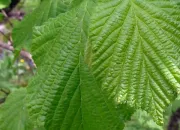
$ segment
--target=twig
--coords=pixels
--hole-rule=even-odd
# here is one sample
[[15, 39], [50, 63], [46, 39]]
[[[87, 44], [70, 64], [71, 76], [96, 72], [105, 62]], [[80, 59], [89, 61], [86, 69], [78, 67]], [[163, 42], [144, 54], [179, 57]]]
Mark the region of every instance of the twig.
[[13, 26], [13, 25], [9, 19], [9, 18], [5, 11], [2, 9], [1, 11], [2, 13], [5, 17], [9, 23], [12, 28]]
[[0, 47], [7, 50], [12, 51], [14, 51], [14, 48], [11, 46], [7, 44], [0, 42]]
[[0, 30], [0, 32], [12, 45], [12, 41], [7, 35], [6, 37], [5, 33]]

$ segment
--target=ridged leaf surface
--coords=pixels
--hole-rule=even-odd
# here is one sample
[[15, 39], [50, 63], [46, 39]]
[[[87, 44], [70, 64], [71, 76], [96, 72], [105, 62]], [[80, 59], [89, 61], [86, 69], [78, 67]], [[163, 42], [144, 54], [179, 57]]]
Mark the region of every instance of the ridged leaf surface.
[[[82, 59], [82, 67], [80, 67], [80, 57], [83, 53], [84, 49], [83, 49], [87, 41], [88, 30], [89, 22], [90, 15], [93, 7], [93, 2], [84, 1], [81, 6], [57, 17], [56, 19], [50, 21], [44, 25], [35, 29], [32, 49], [35, 61], [38, 67], [38, 72], [34, 78], [29, 86], [28, 97], [30, 101], [28, 104], [29, 111], [32, 119], [35, 121], [36, 125], [45, 125], [46, 129], [51, 130], [70, 130], [85, 129], [83, 130], [91, 129], [89, 130], [119, 129], [123, 129], [123, 117], [121, 120], [119, 114], [115, 107], [106, 102], [106, 98], [101, 94], [101, 90], [94, 80], [92, 76], [84, 64]], [[131, 112], [126, 115], [128, 119], [132, 112]]]
[[149, 0], [145, 1], [141, 0], [111, 0], [113, 1], [100, 2], [92, 19], [90, 31], [90, 43], [89, 48], [90, 48], [88, 56], [91, 56], [88, 61], [89, 65], [92, 69], [93, 73], [97, 80], [101, 82], [101, 89], [108, 95], [109, 99], [113, 98], [118, 103], [126, 102], [134, 107], [144, 109], [150, 113], [159, 124], [162, 121], [164, 108], [176, 97], [176, 92], [179, 93], [180, 85], [180, 69], [178, 68], [180, 52], [180, 9], [176, 3], [164, 0]]
[[37, 123], [44, 123], [48, 129], [82, 129], [82, 124], [81, 126], [82, 121], [80, 105], [80, 101], [79, 80], [79, 73], [78, 69], [79, 59], [80, 50], [81, 38], [84, 34], [83, 30], [82, 25], [87, 24], [83, 22], [85, 14], [86, 5], [82, 10], [84, 10], [82, 14], [78, 9], [73, 10], [67, 13], [63, 14], [59, 16], [55, 19], [41, 27], [37, 27], [35, 31], [34, 36], [33, 44], [32, 48], [35, 61], [39, 67], [38, 72], [35, 77], [32, 81], [30, 85], [29, 94], [32, 101], [29, 104], [30, 113], [34, 119], [37, 119]]
[[[176, 97], [180, 90], [180, 14], [180, 7], [175, 0], [102, 0], [93, 1], [89, 0], [84, 0], [84, 2], [78, 1], [73, 2], [72, 5], [76, 5], [57, 16], [53, 15], [55, 18], [47, 20], [50, 16], [46, 13], [43, 14], [48, 17], [45, 21], [43, 19], [47, 17], [42, 17], [43, 25], [35, 28], [33, 33], [32, 52], [33, 57], [38, 69], [36, 75], [31, 81], [28, 87], [28, 94], [26, 98], [28, 109], [31, 119], [35, 124], [35, 126], [44, 126], [48, 130], [80, 130], [122, 130], [123, 124], [133, 112], [134, 108], [146, 110], [150, 116], [151, 114], [157, 123], [162, 124], [164, 110]], [[27, 39], [32, 35], [30, 30], [30, 35], [26, 32], [20, 41]], [[39, 24], [33, 24], [29, 28], [36, 25], [42, 25], [41, 21]], [[43, 5], [42, 8], [48, 6], [47, 10], [49, 10], [49, 5]], [[71, 2], [67, 0], [68, 6]], [[28, 29], [25, 25], [23, 29]], [[61, 5], [59, 9], [63, 9]]]
[[34, 27], [37, 26], [41, 25], [45, 22], [50, 18], [54, 18], [61, 13], [63, 13], [67, 11], [71, 8], [72, 8], [76, 5], [77, 5], [82, 1], [80, 0], [79, 0], [75, 2], [72, 0], [45, 0], [43, 1], [42, 1], [37, 9], [36, 9], [31, 13], [26, 16], [25, 15], [25, 19], [17, 25], [15, 27], [13, 30], [13, 35], [14, 47], [15, 45], [16, 49], [20, 49], [23, 47], [27, 49], [30, 49], [32, 40], [32, 32]]

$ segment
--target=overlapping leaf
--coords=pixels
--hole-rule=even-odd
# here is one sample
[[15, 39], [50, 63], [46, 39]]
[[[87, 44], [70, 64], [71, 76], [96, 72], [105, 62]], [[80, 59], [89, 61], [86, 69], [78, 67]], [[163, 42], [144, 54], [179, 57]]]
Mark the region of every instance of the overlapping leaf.
[[[84, 2], [70, 10], [57, 16], [56, 18], [49, 20], [42, 26], [35, 28], [32, 47], [32, 53], [38, 68], [38, 72], [29, 85], [27, 98], [29, 114], [36, 125], [44, 125], [46, 129], [51, 130], [61, 129], [64, 130], [75, 129], [94, 130], [115, 130], [123, 128], [123, 123], [126, 119], [124, 113], [129, 117], [133, 110], [130, 106], [140, 109], [146, 110], [159, 124], [162, 123], [163, 113], [165, 108], [176, 96], [180, 89], [180, 71], [179, 67], [180, 47], [180, 10], [179, 6], [176, 2], [165, 0], [100, 0], [95, 4], [89, 0], [84, 0]], [[18, 41], [22, 41], [30, 38], [32, 34], [24, 33], [26, 34]], [[41, 19], [38, 24], [35, 21], [30, 28], [35, 25], [41, 25]], [[33, 22], [36, 19], [34, 14]], [[129, 111], [126, 114], [125, 110]]]
[[126, 102], [131, 105], [145, 110], [152, 115], [155, 120], [159, 123], [162, 123], [164, 109], [176, 96], [177, 91], [179, 94], [180, 84], [180, 70], [178, 67], [178, 59], [180, 55], [180, 18], [179, 14], [180, 10], [176, 3], [164, 0], [153, 1], [149, 0], [145, 1], [141, 0], [114, 0], [112, 1], [100, 2], [96, 12], [92, 19], [90, 34], [91, 43], [89, 46], [93, 49], [89, 55], [92, 57], [89, 61], [89, 67], [90, 65], [97, 80], [101, 82], [101, 88], [108, 95], [109, 99], [114, 99], [118, 103]]
[[88, 26], [90, 13], [93, 6], [92, 3], [94, 2], [89, 2], [85, 1], [81, 6], [73, 10], [59, 16], [56, 19], [52, 20], [41, 27], [37, 27], [34, 34], [35, 34], [32, 48], [35, 61], [39, 67], [39, 72], [33, 80], [29, 86], [29, 97], [31, 101], [28, 106], [29, 106], [30, 114], [33, 120], [39, 125], [44, 124], [46, 128], [50, 130], [63, 129], [67, 130], [72, 129], [72, 130], [79, 129], [99, 129], [97, 130], [123, 128], [123, 121], [119, 117], [116, 110], [111, 105], [111, 110], [105, 100], [100, 93], [98, 86], [94, 84], [93, 88], [89, 85], [93, 84], [93, 81], [89, 80], [88, 74], [82, 70], [85, 73], [81, 82], [80, 75], [81, 72], [79, 66], [80, 60], [79, 58], [82, 53], [83, 55], [83, 48], [85, 45], [87, 40]]
[[[29, 86], [30, 87], [29, 94], [33, 99], [29, 106], [30, 108], [30, 112], [35, 119], [37, 118], [37, 123], [45, 123], [47, 129], [62, 129], [66, 127], [70, 129], [76, 127], [81, 129], [82, 116], [81, 118], [79, 87], [79, 74], [78, 69], [80, 49], [81, 39], [82, 35], [84, 35], [82, 27], [85, 13], [85, 8], [83, 14], [80, 15], [81, 12], [76, 9], [69, 12], [65, 14], [61, 15], [55, 19], [41, 27], [36, 28], [33, 45], [33, 52], [34, 58], [36, 62], [39, 67], [39, 71], [38, 73]], [[73, 117], [78, 119], [74, 120], [73, 121]], [[70, 118], [65, 119], [66, 116]]]
[[106, 96], [101, 89], [100, 90], [99, 84], [94, 77], [91, 72], [86, 65], [82, 62], [80, 66], [80, 78], [81, 86], [80, 84], [81, 96], [81, 103], [83, 122], [84, 130], [120, 130], [124, 128], [124, 122], [130, 119], [131, 116], [134, 111], [134, 109], [125, 104], [118, 105], [115, 107], [113, 100], [108, 100]]

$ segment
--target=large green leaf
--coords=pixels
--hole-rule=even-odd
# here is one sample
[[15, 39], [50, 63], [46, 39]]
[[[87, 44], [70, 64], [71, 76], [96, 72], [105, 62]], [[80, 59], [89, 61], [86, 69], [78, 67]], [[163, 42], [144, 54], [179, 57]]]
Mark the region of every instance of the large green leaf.
[[[32, 46], [32, 50], [35, 61], [38, 67], [38, 74], [34, 78], [29, 86], [29, 91], [28, 98], [32, 102], [28, 103], [30, 115], [37, 125], [45, 125], [46, 129], [52, 130], [60, 129], [64, 130], [89, 129], [102, 130], [107, 129], [121, 129], [124, 127], [123, 122], [125, 118], [129, 119], [132, 113], [133, 109], [129, 108], [127, 104], [125, 109], [123, 105], [119, 106], [119, 110], [116, 109], [114, 103], [107, 100], [103, 95], [98, 85], [91, 74], [88, 69], [84, 64], [82, 59], [82, 64], [80, 67], [80, 55], [83, 54], [85, 44], [87, 41], [88, 29], [89, 23], [89, 19], [94, 3], [85, 1], [81, 6], [64, 14], [59, 15], [56, 19], [50, 21], [44, 25], [40, 27], [36, 27], [34, 34], [34, 38]], [[119, 113], [124, 109], [129, 111], [123, 114]]]
[[49, 20], [39, 27], [35, 27], [33, 35], [32, 50], [33, 57], [38, 67], [36, 75], [29, 84], [28, 91], [27, 101], [29, 113], [36, 126], [44, 126], [48, 130], [68, 130], [70, 129], [75, 130], [79, 129], [90, 130], [122, 130], [124, 121], [133, 113], [133, 108], [146, 110], [148, 114], [152, 116], [157, 123], [162, 124], [164, 110], [176, 96], [180, 91], [180, 71], [179, 67], [180, 47], [180, 6], [175, 2], [168, 0], [100, 0], [94, 3], [90, 0], [85, 0], [80, 4], [73, 4], [78, 5], [60, 14], [55, 18]]
[[71, 8], [75, 6], [77, 3], [77, 5], [82, 1], [80, 0], [79, 0], [75, 2], [72, 0], [44, 0], [39, 6], [38, 8], [34, 10], [31, 14], [27, 15], [24, 20], [14, 27], [16, 28], [13, 29], [13, 33], [14, 47], [15, 45], [16, 49], [20, 49], [23, 47], [27, 49], [29, 49], [31, 45], [32, 37], [32, 35], [33, 27], [41, 25], [45, 22], [50, 18], [54, 18], [55, 17], [61, 13], [63, 13], [67, 11]]
[[90, 33], [90, 43], [89, 48], [90, 48], [88, 56], [91, 56], [88, 61], [93, 73], [97, 80], [101, 82], [101, 89], [108, 95], [109, 99], [114, 99], [117, 103], [117, 104], [125, 102], [137, 108], [141, 108], [151, 114], [156, 121], [161, 124], [163, 119], [163, 111], [171, 101], [175, 99], [177, 92], [180, 93], [180, 70], [177, 65], [179, 60], [180, 52], [180, 9], [176, 4], [176, 3], [165, 0], [145, 0], [147, 1], [139, 0], [110, 0], [112, 1], [100, 2], [94, 15], [92, 18]]

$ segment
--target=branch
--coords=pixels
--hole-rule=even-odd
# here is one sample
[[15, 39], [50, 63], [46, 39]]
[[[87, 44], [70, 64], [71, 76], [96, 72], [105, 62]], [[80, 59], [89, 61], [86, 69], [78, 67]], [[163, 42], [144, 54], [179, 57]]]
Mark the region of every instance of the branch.
[[0, 42], [0, 47], [9, 51], [14, 51], [14, 48], [11, 46], [7, 44]]
[[4, 32], [0, 30], [0, 32], [12, 45], [12, 40], [7, 36], [6, 36]]

